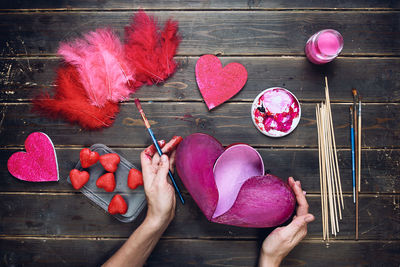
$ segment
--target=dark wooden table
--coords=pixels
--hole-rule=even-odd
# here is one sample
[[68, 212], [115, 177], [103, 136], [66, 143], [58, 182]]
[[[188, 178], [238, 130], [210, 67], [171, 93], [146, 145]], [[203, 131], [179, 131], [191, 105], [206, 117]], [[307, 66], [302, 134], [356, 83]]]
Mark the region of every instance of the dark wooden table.
[[[283, 266], [400, 266], [400, 126], [399, 122], [400, 100], [400, 2], [387, 0], [322, 1], [294, 1], [284, 0], [262, 1], [198, 1], [58, 0], [52, 1], [8, 0], [0, 3], [0, 173], [0, 266], [96, 266], [105, 261], [128, 237], [139, 223], [122, 224], [93, 204], [66, 182], [67, 175], [78, 159], [79, 150], [95, 143], [103, 143], [116, 150], [138, 166], [140, 151], [151, 142], [131, 101], [123, 103], [115, 123], [111, 128], [96, 132], [88, 132], [59, 120], [54, 121], [43, 118], [31, 112], [31, 99], [43, 88], [50, 89], [60, 60], [55, 54], [60, 41], [71, 39], [96, 28], [109, 25], [121, 33], [133, 13], [141, 7], [162, 20], [172, 17], [179, 21], [183, 40], [177, 56], [180, 66], [175, 76], [162, 85], [141, 88], [135, 96], [141, 98], [148, 117], [153, 121], [153, 129], [158, 137], [167, 139], [177, 134], [185, 136], [195, 132], [204, 132], [215, 136], [225, 145], [235, 142], [244, 142], [256, 147], [263, 156], [267, 171], [284, 178], [291, 175], [301, 180], [316, 221], [309, 225], [309, 235], [286, 258]], [[207, 221], [185, 189], [186, 206], [177, 205], [177, 215], [147, 262], [149, 266], [255, 266], [260, 243], [268, 233], [268, 229], [247, 229], [214, 224]], [[326, 74], [329, 78], [333, 113], [345, 201], [345, 209], [338, 236], [328, 243], [322, 242], [322, 235], [315, 105], [323, 99], [323, 78]], [[299, 127], [287, 137], [276, 139], [265, 137], [252, 126], [249, 110], [252, 100], [262, 89], [278, 85], [290, 89], [301, 101], [303, 112]], [[217, 54], [223, 63], [240, 62], [248, 69], [249, 79], [244, 89], [226, 104], [209, 112], [202, 100], [195, 81], [194, 65], [201, 54]], [[33, 131], [43, 131], [51, 137], [56, 147], [60, 173], [60, 182], [35, 184], [14, 179], [7, 171], [6, 163], [11, 154], [24, 149], [24, 139]], [[357, 88], [363, 97], [362, 190], [360, 197], [360, 241], [355, 241], [355, 213], [351, 195], [352, 189], [348, 107], [352, 100], [351, 87]], [[333, 62], [323, 66], [312, 65], [305, 59], [303, 48], [309, 36], [323, 28], [332, 28], [341, 32], [344, 38], [344, 48], [340, 57]]]

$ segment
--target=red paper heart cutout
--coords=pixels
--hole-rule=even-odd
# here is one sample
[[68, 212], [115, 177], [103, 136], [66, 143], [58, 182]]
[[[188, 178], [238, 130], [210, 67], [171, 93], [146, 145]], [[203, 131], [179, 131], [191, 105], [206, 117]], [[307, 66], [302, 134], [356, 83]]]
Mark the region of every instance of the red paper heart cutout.
[[115, 190], [116, 184], [115, 178], [113, 173], [106, 173], [98, 178], [96, 182], [96, 186], [99, 188], [103, 188], [106, 192], [111, 192]]
[[94, 151], [91, 151], [89, 148], [85, 148], [80, 151], [80, 159], [81, 165], [83, 168], [87, 168], [95, 164], [99, 160], [99, 156], [100, 157], [98, 153]]
[[143, 185], [143, 178], [142, 174], [139, 170], [135, 169], [130, 169], [128, 176], [127, 184], [129, 188], [133, 190], [137, 188], [139, 185]]
[[108, 212], [111, 214], [125, 214], [127, 211], [127, 205], [125, 201], [121, 195], [117, 194], [112, 198], [112, 199], [108, 207]]
[[86, 171], [80, 171], [76, 169], [72, 169], [74, 170], [71, 170], [69, 175], [72, 186], [77, 190], [81, 189], [89, 180], [90, 176], [88, 172]]
[[118, 154], [113, 153], [110, 153], [102, 155], [99, 157], [100, 162], [106, 171], [113, 173], [116, 171], [120, 162], [120, 158]]
[[21, 180], [33, 182], [37, 182], [58, 181], [58, 169], [57, 160], [53, 143], [47, 135], [41, 132], [34, 132], [28, 136], [25, 142], [25, 146], [26, 152], [18, 152], [13, 154], [8, 160], [7, 165], [9, 172], [15, 177]]
[[242, 89], [246, 82], [248, 76], [247, 71], [244, 66], [239, 63], [230, 63], [224, 67], [218, 58], [213, 55], [203, 55], [198, 60], [195, 67], [196, 79], [199, 89], [208, 108], [210, 110], [230, 99]]

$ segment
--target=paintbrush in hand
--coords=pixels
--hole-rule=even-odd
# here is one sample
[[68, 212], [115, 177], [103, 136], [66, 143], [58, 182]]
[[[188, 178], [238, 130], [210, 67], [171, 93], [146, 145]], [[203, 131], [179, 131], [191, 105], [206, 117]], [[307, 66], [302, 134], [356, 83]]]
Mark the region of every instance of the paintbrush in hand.
[[[135, 104], [140, 113], [142, 118], [149, 133], [156, 148], [158, 153], [161, 156], [163, 154], [161, 148], [159, 147], [157, 139], [155, 137], [153, 132], [147, 119], [140, 103], [139, 99], [136, 98], [135, 100]], [[182, 203], [183, 204], [184, 204], [184, 200], [178, 187], [176, 183], [170, 170], [169, 171], [168, 173], [174, 187]]]

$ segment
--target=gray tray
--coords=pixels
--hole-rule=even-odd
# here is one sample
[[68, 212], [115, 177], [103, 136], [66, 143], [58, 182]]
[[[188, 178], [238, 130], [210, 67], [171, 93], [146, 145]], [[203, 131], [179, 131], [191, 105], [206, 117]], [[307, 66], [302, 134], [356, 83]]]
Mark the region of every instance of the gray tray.
[[[116, 181], [116, 189], [112, 192], [107, 192], [103, 189], [97, 187], [96, 184], [97, 179], [106, 172], [100, 162], [97, 163], [88, 168], [83, 169], [79, 160], [75, 167], [75, 168], [81, 171], [84, 170], [88, 171], [90, 175], [90, 180], [79, 190], [91, 200], [106, 211], [108, 214], [108, 206], [114, 195], [119, 194], [124, 198], [128, 206], [128, 209], [126, 213], [122, 215], [121, 214], [111, 215], [119, 220], [126, 223], [131, 222], [137, 218], [146, 205], [146, 200], [143, 186], [138, 186], [134, 191], [127, 186], [127, 179], [130, 169], [133, 168], [137, 169], [134, 165], [117, 153], [106, 146], [102, 144], [95, 144], [90, 147], [91, 151], [95, 151], [101, 155], [109, 153], [115, 153], [120, 156], [120, 161], [118, 168], [114, 174]], [[69, 175], [67, 181], [71, 183]]]

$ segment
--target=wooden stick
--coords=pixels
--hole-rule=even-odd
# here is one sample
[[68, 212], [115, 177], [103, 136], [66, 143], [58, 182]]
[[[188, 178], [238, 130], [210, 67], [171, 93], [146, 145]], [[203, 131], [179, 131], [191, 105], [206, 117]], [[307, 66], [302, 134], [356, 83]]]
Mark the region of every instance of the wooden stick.
[[355, 240], [358, 240], [359, 236], [359, 226], [358, 228], [359, 222], [359, 193], [357, 189], [356, 192], [356, 208], [355, 229]]
[[358, 140], [357, 144], [358, 146], [358, 156], [357, 158], [358, 162], [357, 166], [358, 166], [357, 180], [356, 201], [356, 235], [355, 239], [358, 240], [359, 236], [359, 194], [361, 187], [361, 130], [361, 98], [359, 95], [359, 105], [357, 133]]
[[[327, 238], [328, 243], [329, 241], [329, 220], [328, 218], [329, 214], [328, 207], [329, 209], [328, 202], [328, 190], [327, 183], [326, 174], [325, 172], [324, 185], [325, 203], [326, 207], [325, 208], [325, 216], [326, 224]], [[321, 121], [322, 123], [322, 119], [321, 117]]]
[[335, 235], [339, 230], [338, 226], [337, 205], [335, 195], [335, 191], [333, 175], [332, 152], [332, 144], [330, 136], [330, 128], [328, 110], [327, 106], [325, 104], [324, 114], [325, 112], [324, 122], [326, 126], [326, 138], [327, 142], [326, 146], [327, 154], [327, 164], [328, 168], [327, 169], [328, 173], [327, 178], [328, 176], [328, 183], [331, 187], [330, 192], [333, 202], [333, 220], [335, 224]]
[[326, 174], [326, 178], [328, 191], [329, 207], [329, 209], [331, 225], [332, 234], [336, 236], [336, 225], [334, 209], [335, 210], [334, 204], [334, 200], [332, 192], [332, 188], [330, 174], [330, 168], [328, 156], [329, 154], [328, 147], [327, 132], [326, 109], [326, 105], [322, 103], [321, 115], [322, 113], [322, 118], [321, 123], [323, 127], [322, 129], [324, 141], [324, 151], [325, 153], [324, 158], [326, 170], [325, 169]]
[[354, 136], [354, 145], [355, 151], [354, 149], [355, 157], [355, 167], [356, 191], [358, 191], [358, 175], [359, 171], [358, 166], [358, 131], [357, 114], [357, 110], [356, 106], [353, 106], [353, 118]]
[[358, 240], [358, 211], [359, 205], [358, 200], [359, 202], [358, 194], [360, 169], [359, 160], [359, 132], [358, 128], [357, 115], [358, 111], [356, 106], [357, 102], [358, 94], [357, 90], [354, 88], [352, 89], [353, 99], [353, 116], [352, 120], [353, 120], [352, 124], [354, 128], [354, 144], [355, 152], [354, 150], [355, 156], [355, 203], [356, 209], [355, 214], [356, 212], [355, 219], [355, 239]]
[[362, 131], [361, 124], [362, 119], [361, 112], [361, 97], [359, 94], [359, 100], [358, 125], [357, 135], [358, 137], [358, 170], [359, 168], [358, 177], [358, 190], [360, 193], [361, 189], [361, 149], [362, 151], [361, 138]]
[[332, 115], [331, 111], [330, 100], [328, 82], [326, 75], [325, 78], [325, 92], [326, 102], [328, 107], [329, 113], [330, 118], [329, 118], [331, 126], [332, 141], [334, 150], [335, 162], [336, 171], [336, 175], [335, 179], [336, 179], [338, 184], [340, 197], [341, 201], [341, 205], [342, 209], [344, 209], [344, 205], [342, 189], [341, 182], [340, 174], [338, 164], [337, 152], [336, 145], [335, 136], [334, 132]]
[[[325, 90], [326, 102], [324, 111], [325, 115], [326, 130], [327, 140], [327, 145], [328, 155], [327, 153], [329, 167], [328, 168], [329, 173], [328, 178], [328, 182], [331, 187], [331, 193], [333, 200], [333, 205], [334, 211], [333, 210], [335, 226], [335, 232], [339, 232], [339, 226], [337, 212], [338, 210], [339, 212], [340, 219], [341, 217], [340, 199], [337, 193], [338, 191], [336, 171], [336, 167], [333, 155], [334, 153], [332, 141], [332, 137], [333, 125], [330, 107], [329, 93], [326, 85]], [[326, 84], [327, 86], [327, 79], [325, 79]], [[336, 195], [337, 197], [337, 202], [336, 199]]]
[[[331, 120], [331, 115], [328, 104], [327, 106], [326, 104], [327, 110], [326, 109], [327, 117], [327, 125], [328, 129], [327, 131], [329, 143], [328, 142], [329, 157], [331, 168], [330, 167], [331, 175], [331, 181], [333, 188], [334, 203], [335, 209], [336, 219], [335, 217], [337, 232], [339, 232], [339, 226], [337, 218], [337, 211], [339, 212], [339, 216], [341, 220], [342, 218], [340, 196], [339, 194], [337, 170], [334, 157], [334, 151], [332, 139], [332, 133], [333, 131], [332, 126], [333, 124]], [[337, 199], [337, 207], [336, 204], [336, 197]]]
[[[330, 128], [327, 132], [329, 141], [328, 145], [330, 168], [331, 173], [330, 174], [330, 180], [332, 187], [332, 191], [334, 203], [335, 210], [334, 211], [335, 213], [336, 231], [339, 232], [339, 228], [338, 217], [337, 212], [339, 212], [340, 219], [341, 217], [340, 200], [338, 192], [338, 188], [337, 181], [335, 178], [335, 172], [334, 161], [332, 143], [331, 133]], [[328, 128], [329, 128], [329, 123], [327, 120]], [[336, 196], [337, 198], [337, 203], [336, 200]], [[325, 111], [328, 112], [328, 110]]]
[[[334, 221], [336, 225], [336, 232], [339, 232], [339, 225], [337, 213], [338, 210], [340, 219], [342, 219], [341, 208], [341, 203], [343, 203], [342, 199], [340, 198], [340, 194], [338, 178], [339, 172], [338, 170], [336, 146], [334, 138], [334, 131], [331, 111], [329, 93], [329, 89], [328, 84], [327, 77], [325, 77], [325, 87], [326, 109], [326, 113], [328, 141], [328, 147], [329, 155], [328, 153], [330, 164], [330, 173], [328, 183], [328, 187], [331, 186], [331, 192], [333, 200], [334, 212]], [[337, 203], [335, 197], [337, 197]]]
[[321, 138], [320, 125], [319, 104], [317, 104], [316, 107], [316, 120], [318, 136], [318, 146], [319, 164], [320, 184], [321, 207], [321, 216], [322, 224], [323, 240], [326, 240], [325, 224], [324, 213], [325, 206], [323, 194], [323, 183], [322, 179], [321, 154]]
[[322, 114], [321, 109], [322, 111], [322, 105], [321, 103], [321, 107], [319, 110], [320, 129], [321, 135], [320, 134], [321, 145], [321, 159], [322, 171], [323, 177], [322, 175], [323, 185], [323, 190], [324, 202], [325, 206], [324, 210], [325, 230], [328, 243], [329, 241], [329, 215], [328, 196], [327, 189], [325, 161], [324, 159], [325, 155], [325, 148], [324, 150], [325, 145], [325, 141], [323, 137]]

